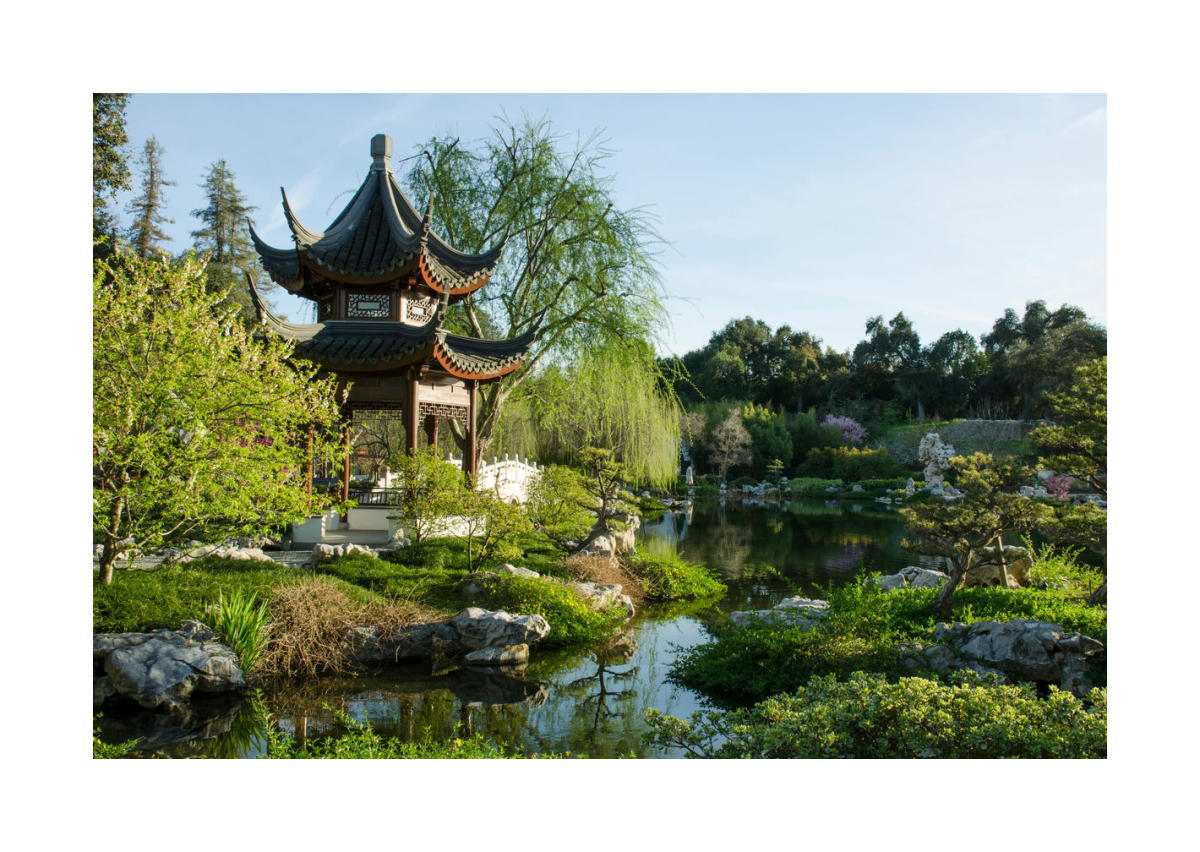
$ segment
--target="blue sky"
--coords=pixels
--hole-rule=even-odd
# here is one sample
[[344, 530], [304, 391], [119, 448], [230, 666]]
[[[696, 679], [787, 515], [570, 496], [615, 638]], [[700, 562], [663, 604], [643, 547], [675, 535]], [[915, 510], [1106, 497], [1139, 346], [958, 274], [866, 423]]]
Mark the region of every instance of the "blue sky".
[[[1040, 297], [1053, 307], [1068, 301], [1106, 324], [1106, 104], [1104, 95], [560, 95], [138, 95], [129, 102], [127, 125], [133, 148], [153, 133], [166, 149], [165, 171], [179, 185], [168, 188], [171, 250], [187, 247], [197, 222], [189, 212], [205, 204], [198, 184], [209, 163], [222, 156], [230, 163], [264, 238], [282, 247], [289, 239], [281, 215], [279, 187], [283, 185], [303, 222], [317, 231], [325, 227], [360, 183], [369, 165], [369, 138], [379, 131], [393, 136], [398, 158], [433, 133], [453, 133], [467, 143], [487, 135], [495, 115], [546, 117], [559, 132], [587, 134], [600, 129], [614, 153], [608, 161], [619, 207], [647, 206], [658, 218], [658, 229], [670, 244], [660, 256], [664, 281], [671, 295], [672, 324], [661, 349], [681, 353], [700, 346], [728, 321], [745, 315], [810, 331], [837, 349], [849, 349], [863, 337], [866, 318], [905, 311], [926, 343], [954, 327], [979, 335], [1006, 309]], [[285, 295], [276, 301], [283, 312], [304, 317], [299, 301]]]

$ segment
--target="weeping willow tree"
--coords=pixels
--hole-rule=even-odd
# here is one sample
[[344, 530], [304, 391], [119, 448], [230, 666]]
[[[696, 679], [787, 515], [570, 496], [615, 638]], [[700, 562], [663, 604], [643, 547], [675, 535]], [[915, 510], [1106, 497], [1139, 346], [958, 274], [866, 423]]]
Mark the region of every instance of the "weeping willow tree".
[[[597, 136], [572, 138], [554, 131], [548, 121], [514, 121], [497, 117], [490, 137], [472, 142], [437, 136], [420, 145], [404, 181], [418, 204], [431, 198], [434, 229], [461, 251], [478, 254], [506, 240], [503, 256], [486, 286], [450, 309], [450, 328], [483, 338], [515, 337], [540, 317], [540, 331], [520, 369], [479, 389], [478, 448], [482, 455], [519, 451], [534, 455], [529, 423], [553, 429], [565, 453], [583, 446], [572, 441], [590, 439], [638, 461], [631, 466], [647, 479], [667, 476], [666, 455], [677, 430], [659, 431], [663, 400], [653, 392], [657, 374], [648, 345], [667, 324], [666, 296], [654, 257], [662, 242], [646, 210], [618, 206], [614, 192], [614, 177], [606, 168], [610, 152]], [[608, 417], [634, 418], [626, 427], [604, 419], [585, 425], [578, 409], [586, 404]], [[597, 348], [619, 358], [608, 363], [597, 355]], [[454, 423], [456, 439], [462, 440], [461, 429]], [[634, 436], [640, 428], [655, 432]]]
[[663, 389], [670, 386], [659, 377], [651, 349], [645, 345], [610, 344], [589, 350], [569, 364], [555, 364], [543, 370], [527, 386], [527, 390], [507, 407], [497, 429], [496, 440], [500, 451], [532, 456], [542, 460], [573, 464], [584, 447], [599, 447], [613, 450], [616, 459], [626, 467], [635, 485], [672, 483], [678, 474], [680, 439], [680, 410], [677, 400]]

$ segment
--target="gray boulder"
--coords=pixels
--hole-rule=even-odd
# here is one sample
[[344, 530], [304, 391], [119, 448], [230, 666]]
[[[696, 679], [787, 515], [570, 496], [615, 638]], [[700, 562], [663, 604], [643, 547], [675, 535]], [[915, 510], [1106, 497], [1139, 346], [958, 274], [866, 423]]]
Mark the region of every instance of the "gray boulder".
[[536, 578], [541, 577], [539, 573], [523, 567], [514, 566], [510, 564], [503, 564], [497, 569], [497, 573], [507, 574], [529, 578]]
[[[963, 577], [962, 586], [1001, 586], [1000, 548], [991, 547], [981, 550], [976, 561]], [[1032, 556], [1025, 547], [1006, 545], [1002, 549], [1008, 580], [1008, 588], [1020, 588], [1031, 585]]]
[[368, 555], [374, 555], [372, 549], [368, 546], [351, 543], [340, 545], [332, 545], [324, 543], [315, 543], [312, 550], [312, 563], [315, 565], [331, 559], [355, 553], [362, 553]]
[[457, 631], [459, 641], [464, 648], [471, 650], [499, 646], [506, 646], [535, 643], [549, 634], [550, 626], [541, 614], [513, 615], [504, 611], [488, 611], [478, 607], [468, 607], [454, 616], [448, 623]]
[[464, 662], [469, 666], [514, 666], [527, 664], [529, 659], [529, 647], [526, 643], [520, 645], [484, 648], [472, 651], [465, 655]]
[[904, 649], [909, 657], [936, 671], [943, 672], [963, 668], [999, 672], [1015, 680], [1028, 680], [1054, 683], [1064, 690], [1082, 696], [1091, 688], [1086, 677], [1087, 660], [1103, 652], [1103, 643], [1076, 632], [1068, 632], [1059, 624], [1034, 620], [1020, 619], [1006, 622], [984, 621], [969, 625], [961, 623], [936, 625], [934, 635], [935, 645]]
[[224, 544], [191, 545], [180, 548], [167, 548], [164, 552], [163, 564], [183, 564], [209, 557], [213, 557], [241, 561], [272, 562], [273, 560], [258, 546], [240, 546], [235, 543], [222, 543]]
[[632, 618], [635, 612], [634, 606], [630, 597], [622, 592], [623, 588], [622, 584], [606, 584], [576, 581], [567, 584], [569, 588], [582, 598], [594, 609], [600, 609], [608, 605], [613, 604], [620, 606], [626, 613], [626, 618]]
[[815, 627], [828, 612], [829, 605], [827, 601], [797, 596], [785, 599], [770, 610], [744, 611], [730, 612], [730, 621], [738, 627], [746, 627], [756, 623], [775, 624], [789, 624], [808, 629]]
[[948, 575], [943, 572], [909, 565], [896, 574], [879, 577], [875, 581], [882, 591], [889, 592], [902, 588], [936, 588], [949, 579]]
[[234, 651], [220, 642], [215, 633], [197, 622], [188, 622], [178, 631], [161, 630], [150, 633], [98, 634], [93, 637], [93, 664], [96, 673], [107, 677], [109, 683], [98, 688], [94, 685], [94, 699], [102, 693], [129, 697], [147, 709], [175, 710], [184, 707], [194, 694], [212, 694], [234, 692], [245, 688], [245, 680]]

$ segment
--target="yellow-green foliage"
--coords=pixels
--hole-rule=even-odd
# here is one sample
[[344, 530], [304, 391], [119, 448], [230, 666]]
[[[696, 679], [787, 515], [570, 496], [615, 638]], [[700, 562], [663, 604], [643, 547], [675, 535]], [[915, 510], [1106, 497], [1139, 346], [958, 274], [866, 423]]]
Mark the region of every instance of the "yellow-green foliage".
[[747, 710], [694, 714], [688, 723], [654, 710], [646, 711], [653, 742], [682, 748], [695, 757], [746, 758], [1104, 758], [1107, 753], [1107, 691], [1095, 688], [1085, 702], [1052, 687], [1048, 699], [1039, 699], [1031, 685], [1007, 686], [964, 671], [949, 684], [911, 676], [891, 683], [882, 675], [856, 672], [843, 681], [832, 675], [814, 679], [793, 694], [774, 696]]
[[544, 578], [529, 578], [505, 575], [492, 575], [479, 580], [483, 590], [482, 597], [489, 607], [524, 614], [538, 613], [546, 618], [552, 629], [541, 644], [588, 644], [606, 639], [625, 619], [625, 614], [617, 607], [594, 609], [565, 585]]
[[657, 601], [667, 601], [690, 600], [713, 597], [723, 594], [727, 587], [704, 565], [685, 561], [674, 552], [654, 555], [639, 550], [632, 564], [632, 568], [642, 582], [646, 598]]

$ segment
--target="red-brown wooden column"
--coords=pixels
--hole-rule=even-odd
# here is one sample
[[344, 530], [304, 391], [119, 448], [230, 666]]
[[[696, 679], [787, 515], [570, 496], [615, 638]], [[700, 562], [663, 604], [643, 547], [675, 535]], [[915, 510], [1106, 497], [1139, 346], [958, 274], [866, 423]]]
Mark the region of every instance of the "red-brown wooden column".
[[419, 422], [419, 399], [418, 390], [419, 382], [416, 371], [412, 371], [408, 386], [405, 415], [407, 449], [410, 454], [415, 454], [418, 448]]
[[469, 481], [473, 484], [477, 475], [477, 450], [476, 431], [478, 380], [468, 380], [469, 400], [468, 419], [464, 444], [464, 457], [463, 468], [465, 475], [469, 476]]

